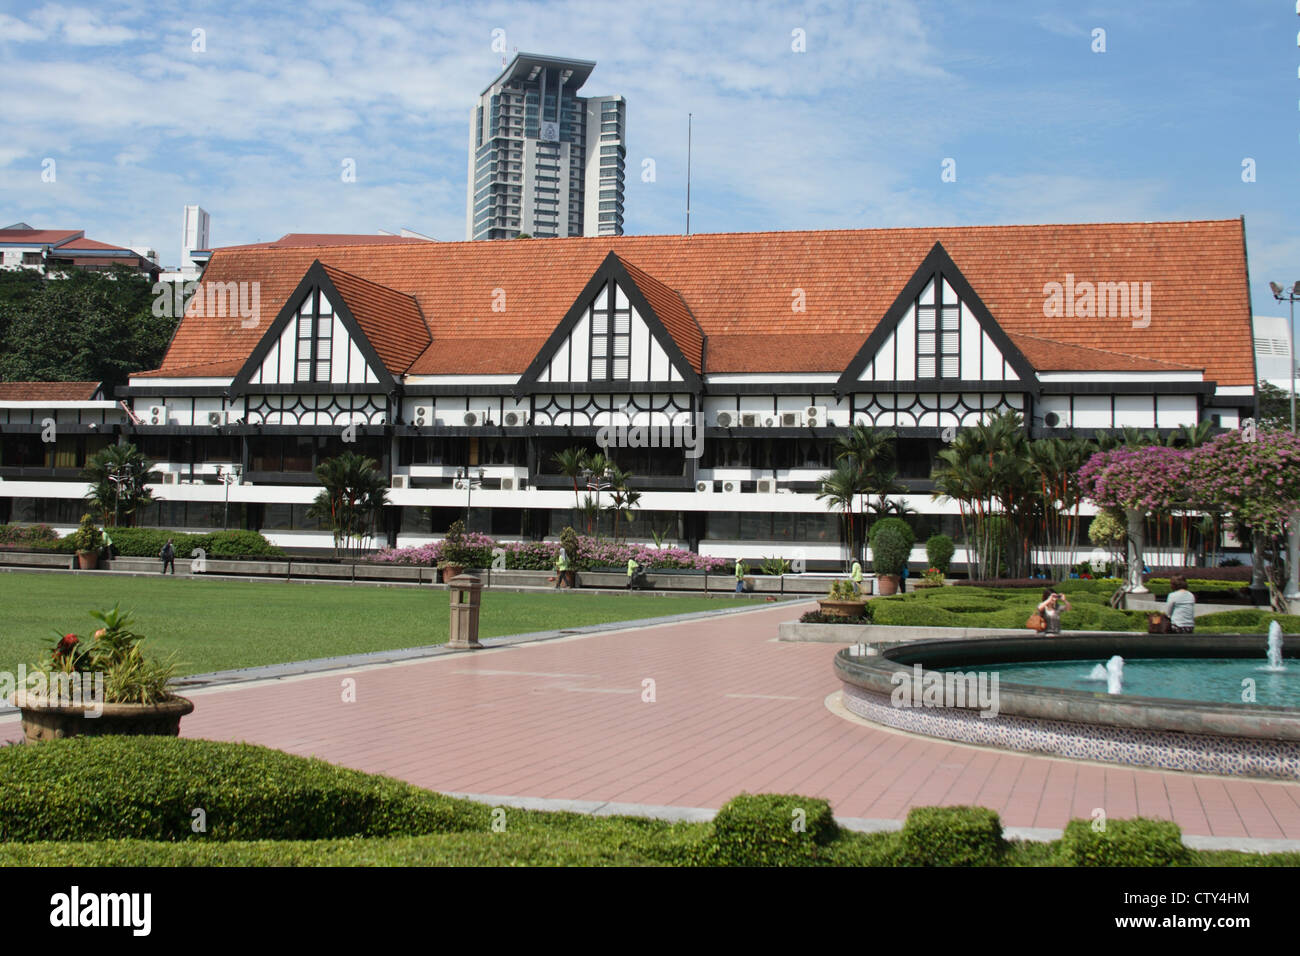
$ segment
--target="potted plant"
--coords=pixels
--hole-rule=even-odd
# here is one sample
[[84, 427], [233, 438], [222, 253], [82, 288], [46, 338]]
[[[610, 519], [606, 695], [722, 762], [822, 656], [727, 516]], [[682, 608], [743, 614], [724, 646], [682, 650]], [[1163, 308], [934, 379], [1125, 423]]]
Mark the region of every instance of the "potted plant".
[[914, 585], [915, 589], [930, 588], [944, 587], [944, 575], [943, 571], [936, 567], [929, 567], [923, 574], [923, 579]]
[[99, 549], [102, 538], [101, 532], [95, 524], [90, 514], [86, 513], [82, 517], [78, 529], [72, 534], [73, 546], [75, 550], [79, 569], [84, 570], [92, 570], [96, 568]]
[[858, 593], [851, 580], [836, 580], [831, 583], [827, 598], [819, 599], [819, 607], [822, 613], [848, 619], [860, 618], [865, 615], [866, 601]]
[[901, 519], [885, 519], [877, 523], [871, 538], [872, 553], [880, 595], [890, 595], [898, 592], [900, 577], [910, 557], [914, 538], [910, 529]]
[[142, 636], [131, 629], [131, 617], [115, 606], [110, 612], [90, 612], [103, 625], [84, 641], [75, 634], [58, 635], [45, 659], [36, 664], [31, 674], [9, 700], [21, 711], [25, 739], [30, 743], [62, 737], [113, 735], [178, 735], [181, 718], [195, 708], [190, 700], [173, 694], [167, 686], [177, 667], [173, 658], [162, 660], [145, 657], [141, 650]]
[[442, 574], [442, 582], [447, 582], [463, 573], [467, 564], [466, 549], [464, 538], [465, 525], [463, 521], [457, 519], [450, 526], [442, 543], [441, 556], [438, 567]]

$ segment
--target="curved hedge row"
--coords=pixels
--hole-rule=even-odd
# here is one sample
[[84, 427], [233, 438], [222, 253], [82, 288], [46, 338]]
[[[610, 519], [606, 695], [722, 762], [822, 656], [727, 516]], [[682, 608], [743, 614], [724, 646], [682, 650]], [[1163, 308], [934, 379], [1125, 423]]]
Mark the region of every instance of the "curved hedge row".
[[[0, 841], [93, 841], [130, 838], [163, 841], [189, 840], [312, 840], [356, 836], [383, 836], [486, 829], [491, 808], [427, 791], [388, 777], [373, 775], [255, 745], [166, 737], [98, 737], [53, 740], [36, 745], [0, 748]], [[204, 813], [206, 832], [195, 831], [196, 809]]]

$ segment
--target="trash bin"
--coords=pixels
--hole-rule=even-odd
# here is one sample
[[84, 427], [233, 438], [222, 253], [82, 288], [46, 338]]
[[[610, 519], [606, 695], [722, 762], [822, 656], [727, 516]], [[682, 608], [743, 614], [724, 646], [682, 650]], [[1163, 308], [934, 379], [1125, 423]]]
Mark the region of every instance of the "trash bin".
[[448, 583], [450, 590], [450, 630], [448, 647], [454, 649], [479, 649], [483, 646], [478, 641], [481, 593], [483, 585], [481, 579], [475, 576], [462, 574], [452, 578]]

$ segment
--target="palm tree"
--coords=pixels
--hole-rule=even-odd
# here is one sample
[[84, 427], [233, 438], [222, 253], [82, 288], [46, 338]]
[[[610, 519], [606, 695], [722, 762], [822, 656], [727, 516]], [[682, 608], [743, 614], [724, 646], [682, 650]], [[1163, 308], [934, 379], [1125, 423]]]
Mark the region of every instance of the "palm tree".
[[116, 525], [123, 518], [127, 526], [133, 525], [136, 510], [155, 501], [154, 497], [145, 484], [153, 464], [132, 443], [110, 445], [99, 451], [87, 461], [81, 477], [91, 486], [86, 496], [92, 507], [100, 510], [102, 526]]
[[828, 508], [841, 510], [844, 518], [845, 538], [848, 556], [854, 555], [853, 507], [859, 495], [863, 493], [862, 470], [854, 459], [842, 459], [837, 461], [835, 469], [819, 478], [820, 491], [817, 497], [828, 501]]
[[323, 487], [308, 510], [308, 516], [328, 521], [333, 534], [336, 557], [345, 544], [350, 550], [359, 550], [373, 533], [380, 511], [387, 503], [388, 484], [374, 459], [351, 452], [345, 452], [334, 458], [328, 459], [317, 466], [315, 472]]
[[[888, 429], [875, 429], [869, 426], [858, 424], [851, 427], [848, 433], [837, 438], [837, 463], [850, 463], [856, 466], [859, 474], [857, 499], [874, 494], [880, 500], [873, 510], [879, 514], [888, 496], [907, 490], [897, 482], [895, 432]], [[861, 558], [861, 554], [852, 550], [854, 514], [854, 506], [851, 502], [847, 521], [849, 526], [850, 556]], [[864, 522], [861, 535], [857, 536], [859, 551], [866, 545], [868, 528], [865, 520], [868, 510], [864, 502], [863, 513]]]
[[588, 466], [588, 451], [580, 446], [574, 446], [556, 453], [552, 456], [552, 460], [561, 474], [571, 479], [575, 496], [575, 508], [580, 509], [578, 478]]
[[630, 484], [633, 474], [629, 471], [624, 471], [615, 465], [608, 471], [612, 502], [609, 509], [613, 514], [614, 541], [619, 541], [618, 524], [621, 515], [631, 524], [631, 511], [639, 501], [642, 493], [631, 488]]

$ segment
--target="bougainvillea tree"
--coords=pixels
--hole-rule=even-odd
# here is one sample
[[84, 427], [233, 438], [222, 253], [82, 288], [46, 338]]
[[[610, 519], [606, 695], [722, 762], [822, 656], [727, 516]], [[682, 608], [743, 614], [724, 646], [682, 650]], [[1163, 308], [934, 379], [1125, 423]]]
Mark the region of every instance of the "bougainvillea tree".
[[1192, 452], [1192, 477], [1191, 496], [1206, 508], [1229, 513], [1239, 522], [1252, 530], [1256, 574], [1252, 584], [1262, 586], [1263, 542], [1266, 536], [1281, 533], [1300, 507], [1300, 438], [1288, 431], [1256, 429], [1225, 432]]
[[1147, 592], [1142, 580], [1142, 556], [1145, 516], [1152, 511], [1157, 513], [1188, 506], [1193, 491], [1191, 451], [1157, 445], [1122, 447], [1092, 455], [1079, 471], [1079, 487], [1083, 495], [1098, 506], [1124, 509], [1128, 525], [1128, 550], [1126, 590], [1136, 593]]

